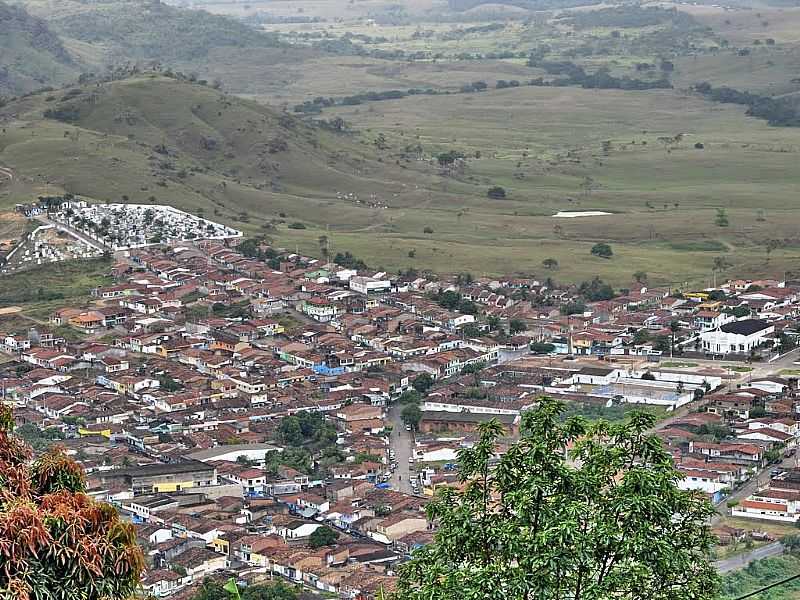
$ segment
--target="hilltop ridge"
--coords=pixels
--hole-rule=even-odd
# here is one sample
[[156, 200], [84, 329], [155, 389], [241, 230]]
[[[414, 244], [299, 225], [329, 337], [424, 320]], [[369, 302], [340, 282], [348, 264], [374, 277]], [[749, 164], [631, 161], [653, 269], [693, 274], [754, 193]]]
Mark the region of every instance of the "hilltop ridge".
[[33, 16], [21, 7], [8, 5], [0, 0], [0, 95], [20, 93], [48, 85], [59, 85], [77, 74], [77, 66], [67, 51], [58, 35], [54, 33], [43, 19]]

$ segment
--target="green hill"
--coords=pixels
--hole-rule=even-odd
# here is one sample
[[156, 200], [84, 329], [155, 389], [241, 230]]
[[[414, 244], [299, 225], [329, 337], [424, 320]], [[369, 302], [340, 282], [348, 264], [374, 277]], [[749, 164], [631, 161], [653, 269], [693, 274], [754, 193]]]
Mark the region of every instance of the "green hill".
[[21, 8], [0, 2], [0, 95], [12, 95], [26, 92], [48, 85], [59, 85], [76, 75], [77, 68], [58, 36], [52, 32], [44, 20], [34, 17]]
[[0, 195], [0, 204], [10, 205], [47, 190], [61, 189], [101, 201], [157, 202], [170, 204], [192, 211], [199, 209], [240, 226], [258, 228], [273, 218], [320, 224], [332, 222], [369, 225], [373, 215], [352, 202], [336, 201], [336, 193], [364, 195], [395, 192], [413, 184], [421, 188], [418, 174], [373, 159], [371, 149], [355, 142], [351, 136], [308, 124], [266, 106], [236, 98], [207, 86], [158, 75], [142, 75], [118, 81], [38, 94], [8, 104], [0, 113], [0, 120], [11, 118], [0, 137], [0, 163], [15, 170], [17, 186]]
[[21, 0], [31, 13], [45, 20], [53, 31], [59, 34], [70, 49], [87, 67], [95, 68], [134, 61], [155, 61], [170, 67], [203, 72], [210, 53], [221, 50], [255, 50], [282, 46], [275, 36], [258, 30], [232, 18], [211, 14], [205, 11], [173, 7], [156, 0], [100, 0], [89, 2], [73, 0]]

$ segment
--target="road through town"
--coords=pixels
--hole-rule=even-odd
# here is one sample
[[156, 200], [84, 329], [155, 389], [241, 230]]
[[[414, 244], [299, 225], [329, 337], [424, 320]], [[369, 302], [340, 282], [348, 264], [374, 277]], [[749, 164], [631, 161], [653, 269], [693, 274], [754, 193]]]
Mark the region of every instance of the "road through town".
[[390, 408], [388, 417], [393, 429], [389, 439], [390, 441], [390, 448], [394, 451], [397, 468], [390, 478], [390, 482], [393, 489], [410, 494], [412, 490], [410, 483], [411, 470], [409, 460], [411, 454], [413, 442], [413, 433], [407, 431], [401, 417], [402, 406], [398, 403], [394, 403]]
[[780, 555], [784, 552], [784, 548], [781, 542], [774, 542], [740, 555], [717, 561], [714, 564], [718, 572], [722, 574], [747, 567], [753, 561]]

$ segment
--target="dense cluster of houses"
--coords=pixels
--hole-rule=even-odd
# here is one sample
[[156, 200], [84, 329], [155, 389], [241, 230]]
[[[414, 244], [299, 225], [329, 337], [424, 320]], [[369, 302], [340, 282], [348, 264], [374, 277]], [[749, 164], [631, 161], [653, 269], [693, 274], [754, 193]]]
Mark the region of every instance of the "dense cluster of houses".
[[[691, 366], [691, 358], [763, 359], [792, 345], [799, 287], [791, 282], [729, 282], [722, 289], [681, 295], [640, 285], [615, 299], [587, 303], [578, 290], [528, 278], [444, 281], [411, 273], [395, 276], [355, 269], [260, 245], [243, 255], [230, 240], [205, 240], [131, 249], [110, 268], [115, 283], [93, 290], [92, 297], [52, 311], [49, 327], [0, 332], [0, 349], [10, 360], [0, 368], [0, 395], [15, 404], [18, 423], [35, 432], [52, 432], [87, 469], [92, 494], [117, 506], [137, 527], [149, 560], [145, 588], [156, 597], [186, 598], [205, 576], [232, 572], [249, 582], [277, 576], [338, 597], [367, 599], [393, 587], [396, 564], [433, 537], [436, 526], [425, 518], [425, 504], [440, 486], [457, 484], [456, 453], [474, 442], [477, 426], [495, 418], [505, 427], [504, 445], [519, 435], [520, 416], [544, 395], [560, 398], [573, 412], [617, 418], [638, 403], [670, 411], [693, 401], [704, 409], [673, 420], [657, 432], [672, 451], [685, 488], [703, 491], [717, 502], [795, 447], [798, 430], [794, 381], [780, 377], [754, 377], [746, 384], [734, 384], [732, 370], [705, 362]], [[786, 472], [735, 510], [794, 513], [800, 482]], [[399, 442], [387, 433], [399, 425], [390, 415], [399, 399], [415, 389], [421, 392], [412, 441]], [[319, 414], [331, 433], [326, 444], [305, 444], [301, 426], [292, 437], [286, 432], [294, 417]], [[396, 486], [397, 443], [410, 443], [407, 480]], [[316, 544], [321, 527], [339, 534], [334, 544]]]

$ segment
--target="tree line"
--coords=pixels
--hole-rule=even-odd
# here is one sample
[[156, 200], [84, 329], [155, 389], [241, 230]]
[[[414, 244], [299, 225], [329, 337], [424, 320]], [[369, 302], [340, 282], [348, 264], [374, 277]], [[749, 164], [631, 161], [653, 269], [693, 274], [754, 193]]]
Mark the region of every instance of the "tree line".
[[751, 93], [724, 86], [715, 88], [709, 82], [702, 82], [694, 85], [694, 90], [708, 99], [716, 102], [736, 104], [748, 106], [747, 115], [763, 119], [773, 126], [794, 127], [800, 127], [800, 109], [795, 100], [788, 98], [774, 98]]

